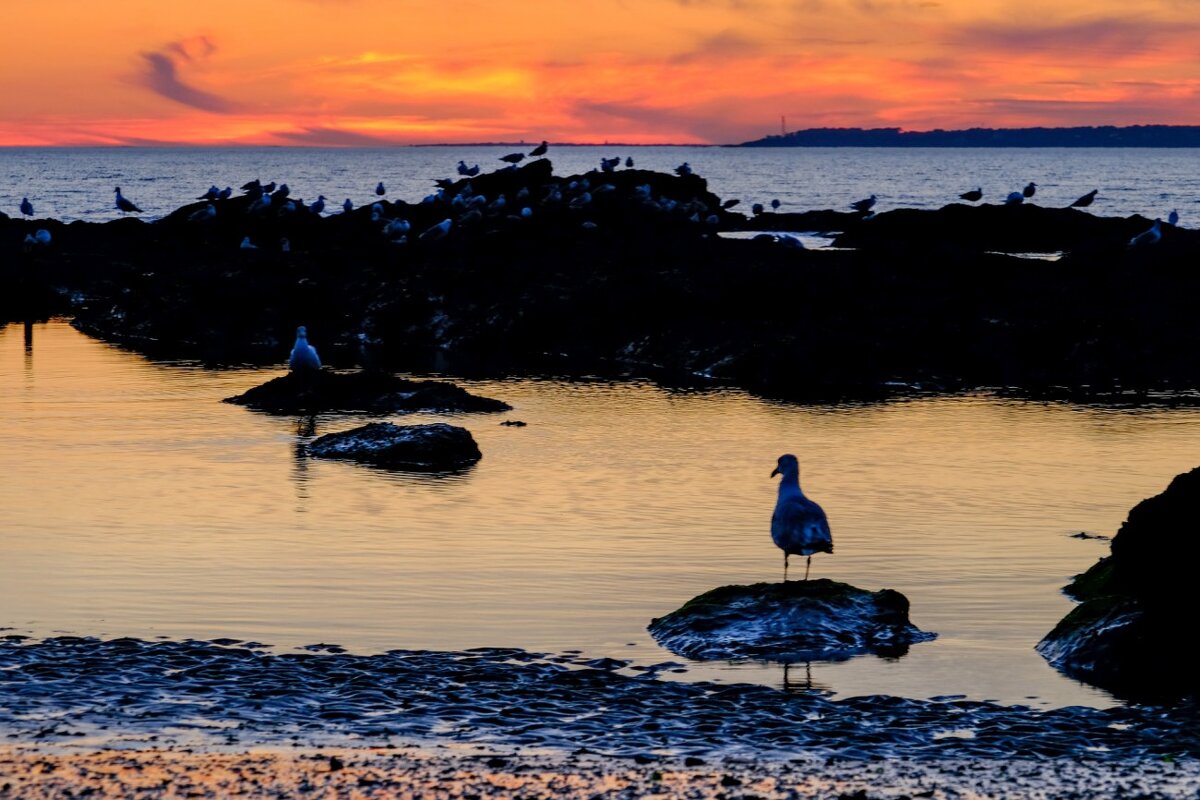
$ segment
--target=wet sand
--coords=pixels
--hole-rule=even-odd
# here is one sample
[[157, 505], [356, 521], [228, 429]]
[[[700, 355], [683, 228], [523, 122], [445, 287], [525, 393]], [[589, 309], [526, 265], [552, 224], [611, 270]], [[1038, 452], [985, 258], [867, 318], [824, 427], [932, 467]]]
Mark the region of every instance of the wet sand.
[[201, 753], [184, 750], [46, 752], [11, 748], [0, 750], [0, 797], [40, 798], [85, 797], [220, 797], [469, 798], [473, 797], [570, 798], [718, 798], [980, 798], [1194, 797], [1200, 782], [1200, 762], [1159, 760], [1133, 765], [1072, 759], [995, 761], [974, 759], [925, 762], [800, 758], [777, 763], [733, 758], [653, 761], [648, 763], [594, 757], [441, 753], [412, 749], [327, 749], [292, 752], [262, 751]]

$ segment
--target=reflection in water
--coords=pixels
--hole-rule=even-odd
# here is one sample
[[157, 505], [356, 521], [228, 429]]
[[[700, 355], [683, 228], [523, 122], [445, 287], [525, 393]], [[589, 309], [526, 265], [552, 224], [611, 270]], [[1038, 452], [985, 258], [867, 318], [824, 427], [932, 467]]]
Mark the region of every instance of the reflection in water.
[[292, 480], [295, 487], [296, 497], [295, 510], [299, 513], [305, 513], [308, 496], [308, 463], [307, 446], [317, 435], [317, 419], [315, 415], [309, 415], [296, 418], [295, 441], [293, 447]]
[[782, 664], [782, 682], [780, 686], [785, 692], [800, 694], [805, 693], [818, 692], [823, 694], [830, 693], [830, 686], [813, 682], [811, 662], [806, 661], [803, 665], [803, 673], [802, 677], [795, 674], [798, 670], [798, 664], [786, 663]]
[[[650, 619], [715, 586], [777, 580], [779, 566], [769, 527], [775, 487], [766, 478], [781, 451], [799, 455], [807, 491], [818, 497], [840, 539], [829, 577], [866, 588], [895, 588], [910, 598], [912, 622], [941, 636], [897, 660], [862, 658], [819, 666], [820, 683], [840, 695], [885, 693], [921, 697], [953, 693], [1019, 703], [1032, 694], [1053, 705], [1105, 704], [1108, 696], [1061, 677], [1032, 648], [1072, 606], [1059, 587], [1108, 551], [1108, 542], [1070, 538], [1080, 530], [1111, 535], [1133, 505], [1193, 466], [1200, 447], [1200, 410], [1184, 409], [1132, 413], [969, 397], [914, 400], [886, 405], [822, 408], [763, 402], [739, 391], [673, 392], [642, 383], [462, 382], [471, 391], [509, 401], [528, 428], [504, 427], [494, 415], [460, 415], [448, 420], [470, 429], [485, 457], [465, 475], [445, 476], [397, 473], [301, 455], [307, 437], [356, 427], [362, 417], [326, 414], [315, 420], [275, 417], [219, 402], [263, 381], [263, 370], [210, 370], [156, 363], [88, 339], [61, 322], [37, 326], [38, 359], [32, 363], [19, 325], [0, 328], [0, 510], [0, 624], [101, 636], [237, 638], [290, 646], [333, 641], [359, 652], [505, 646], [661, 663], [666, 655], [644, 630]], [[774, 664], [691, 664], [685, 678], [779, 683]], [[445, 415], [406, 416], [405, 423], [448, 421]]]

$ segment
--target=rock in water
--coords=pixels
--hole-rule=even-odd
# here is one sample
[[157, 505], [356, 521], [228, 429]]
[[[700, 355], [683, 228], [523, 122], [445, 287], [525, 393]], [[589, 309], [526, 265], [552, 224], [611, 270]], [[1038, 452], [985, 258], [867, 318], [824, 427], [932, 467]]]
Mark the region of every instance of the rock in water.
[[378, 372], [339, 373], [330, 371], [310, 371], [308, 375], [291, 373], [273, 379], [225, 401], [276, 414], [318, 413], [325, 411], [362, 411], [376, 413], [403, 413], [421, 411], [460, 412], [494, 412], [511, 410], [511, 406], [501, 401], [471, 394], [457, 385], [440, 381], [413, 381]]
[[723, 586], [696, 597], [677, 610], [654, 621], [647, 627], [658, 643], [680, 656], [697, 659], [761, 659], [786, 662], [821, 660], [842, 660], [862, 654], [897, 656], [904, 654], [910, 644], [934, 639], [937, 634], [921, 631], [908, 620], [909, 601], [903, 594], [887, 588], [874, 593], [843, 583], [823, 579], [817, 580]]
[[1135, 505], [1111, 542], [1111, 553], [1075, 579], [1064, 591], [1081, 602], [1036, 646], [1039, 653], [1062, 672], [1134, 700], [1158, 700], [1200, 693], [1200, 671], [1195, 667], [1193, 622], [1200, 611], [1200, 601], [1193, 584], [1200, 544], [1194, 528], [1200, 515], [1200, 467], [1176, 477], [1164, 492]]
[[400, 426], [390, 423], [373, 423], [347, 431], [325, 435], [313, 441], [308, 448], [310, 456], [352, 460], [388, 468], [424, 471], [452, 471], [469, 467], [480, 460], [481, 453], [470, 432], [463, 428], [441, 423], [425, 425]]

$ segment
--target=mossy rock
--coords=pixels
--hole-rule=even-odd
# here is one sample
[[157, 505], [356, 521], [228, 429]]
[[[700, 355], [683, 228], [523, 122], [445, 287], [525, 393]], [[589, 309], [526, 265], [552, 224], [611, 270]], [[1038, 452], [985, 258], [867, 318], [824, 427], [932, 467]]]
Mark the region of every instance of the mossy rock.
[[648, 629], [660, 644], [678, 655], [699, 660], [722, 659], [758, 659], [785, 662], [820, 660], [842, 660], [867, 653], [893, 657], [905, 654], [910, 644], [933, 639], [937, 635], [917, 629], [908, 619], [909, 601], [902, 593], [889, 589], [872, 592], [844, 583], [822, 580], [723, 586], [695, 597], [674, 612], [652, 621]]

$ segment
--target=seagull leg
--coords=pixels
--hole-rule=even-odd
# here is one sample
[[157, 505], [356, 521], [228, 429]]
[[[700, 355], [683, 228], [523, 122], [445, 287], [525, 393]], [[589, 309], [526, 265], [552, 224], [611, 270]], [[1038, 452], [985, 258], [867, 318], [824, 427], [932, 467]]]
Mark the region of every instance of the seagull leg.
[[787, 579], [788, 559], [789, 557], [787, 553], [785, 553], [785, 560], [784, 579], [784, 583], [786, 583]]
[[804, 580], [807, 581], [809, 576], [809, 572], [811, 568], [811, 555], [807, 557], [806, 571]]

